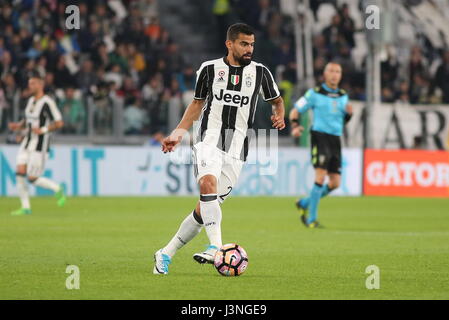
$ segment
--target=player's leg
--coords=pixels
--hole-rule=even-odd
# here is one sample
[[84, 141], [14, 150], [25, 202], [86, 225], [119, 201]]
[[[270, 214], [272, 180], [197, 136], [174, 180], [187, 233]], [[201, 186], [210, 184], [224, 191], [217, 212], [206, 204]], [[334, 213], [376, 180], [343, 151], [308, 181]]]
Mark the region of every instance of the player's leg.
[[[328, 149], [329, 147], [331, 157], [330, 157], [327, 168], [328, 170], [329, 182], [325, 185], [324, 185], [322, 190], [321, 197], [322, 198], [326, 196], [340, 186], [341, 176], [341, 147], [340, 138], [336, 137], [329, 137], [328, 144]], [[302, 199], [301, 203], [306, 209], [309, 204], [309, 199]]]
[[[340, 186], [341, 177], [340, 173], [331, 173], [329, 170], [329, 182], [323, 186], [322, 192], [321, 194], [321, 198], [325, 197]], [[300, 206], [305, 209], [307, 210], [309, 207], [310, 201], [310, 197], [306, 197], [299, 200]]]
[[30, 156], [30, 161], [28, 167], [28, 180], [36, 186], [50, 190], [54, 191], [58, 206], [62, 207], [65, 203], [66, 199], [63, 186], [48, 178], [42, 176], [45, 168], [45, 161], [48, 154], [41, 152], [32, 152]]
[[[154, 256], [155, 260], [155, 265], [153, 271], [156, 274], [168, 274], [168, 266], [171, 262], [172, 257], [176, 254], [176, 252], [194, 238], [201, 230], [204, 224], [200, 213], [201, 209], [201, 205], [199, 200], [195, 209], [184, 219], [175, 235], [173, 237], [165, 247], [157, 251]], [[202, 177], [215, 172], [216, 176], [220, 172], [221, 168], [214, 164], [214, 158], [208, 153], [210, 153], [209, 149], [203, 147], [202, 143], [201, 143], [194, 146], [192, 155], [194, 168], [194, 174], [199, 184]], [[207, 162], [204, 159], [210, 158]], [[202, 166], [197, 166], [199, 162]]]
[[31, 208], [30, 204], [28, 188], [26, 176], [27, 168], [26, 164], [23, 164], [23, 160], [26, 162], [26, 159], [23, 159], [24, 155], [18, 157], [16, 172], [16, 179], [17, 187], [21, 203], [21, 208], [12, 212], [11, 211], [11, 215], [22, 215], [31, 214]]
[[155, 263], [153, 271], [154, 274], [168, 274], [168, 266], [171, 262], [172, 257], [176, 254], [176, 252], [189, 242], [198, 234], [199, 234], [203, 226], [203, 223], [198, 213], [199, 211], [199, 202], [196, 209], [195, 209], [184, 219], [175, 235], [173, 237], [164, 248], [161, 249], [156, 252], [154, 257]]
[[199, 180], [200, 196], [200, 213], [209, 241], [209, 247], [203, 252], [194, 254], [193, 259], [199, 263], [212, 263], [216, 252], [222, 245], [221, 223], [222, 219], [222, 213], [219, 200], [218, 202], [218, 194], [217, 190], [218, 180], [215, 175], [206, 175]]
[[303, 199], [298, 200], [296, 204], [301, 214], [301, 221], [308, 227], [314, 227], [318, 225], [317, 220], [317, 215], [318, 205], [322, 194], [324, 181], [327, 174], [327, 170], [331, 157], [330, 148], [328, 144], [326, 135], [318, 132], [312, 131], [311, 137], [312, 157], [312, 164], [315, 170], [315, 178], [313, 187], [308, 197]]
[[332, 144], [332, 153], [333, 155], [328, 167], [329, 177], [329, 181], [325, 188], [323, 188], [323, 196], [327, 195], [334, 190], [339, 188], [341, 183], [342, 158], [341, 145], [340, 138], [334, 138]]
[[320, 168], [315, 168], [315, 181], [314, 185], [310, 194], [309, 211], [309, 215], [306, 222], [309, 227], [314, 227], [317, 225], [318, 211], [318, 207], [322, 194], [324, 181], [327, 174], [327, 170]]
[[[218, 180], [218, 184], [216, 188], [217, 192], [217, 199], [220, 206], [229, 196], [237, 180], [243, 165], [243, 161], [232, 158], [228, 156], [224, 156], [224, 160], [220, 176]], [[214, 244], [211, 240], [211, 244], [208, 249], [204, 252], [195, 254], [194, 257], [195, 260], [200, 263], [213, 263], [216, 251], [222, 246], [221, 239], [221, 216], [220, 219], [220, 227], [219, 231], [220, 239], [220, 243]], [[203, 210], [201, 210], [201, 215], [204, 216]], [[207, 223], [205, 220], [204, 222], [206, 225]]]

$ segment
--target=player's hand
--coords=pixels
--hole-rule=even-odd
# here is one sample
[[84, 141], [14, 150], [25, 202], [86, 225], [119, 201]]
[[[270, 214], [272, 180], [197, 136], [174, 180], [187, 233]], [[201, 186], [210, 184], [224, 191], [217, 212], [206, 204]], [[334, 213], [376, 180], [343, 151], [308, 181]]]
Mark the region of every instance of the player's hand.
[[297, 138], [301, 136], [304, 130], [304, 127], [300, 126], [298, 126], [294, 128], [291, 131], [291, 136], [295, 138]]
[[33, 128], [32, 131], [34, 134], [41, 135], [45, 133], [43, 132], [42, 132], [41, 128]]
[[348, 104], [346, 107], [346, 113], [352, 115], [353, 113], [353, 109], [352, 105]]
[[271, 118], [272, 123], [272, 127], [277, 129], [279, 130], [283, 130], [285, 127], [285, 123], [284, 118], [276, 115], [272, 115]]
[[19, 122], [10, 122], [9, 124], [8, 122], [8, 126], [9, 130], [13, 131], [17, 131], [21, 129], [21, 123]]
[[185, 131], [175, 129], [170, 135], [162, 140], [162, 151], [165, 153], [174, 151], [177, 144], [178, 145], [182, 140], [182, 138]]

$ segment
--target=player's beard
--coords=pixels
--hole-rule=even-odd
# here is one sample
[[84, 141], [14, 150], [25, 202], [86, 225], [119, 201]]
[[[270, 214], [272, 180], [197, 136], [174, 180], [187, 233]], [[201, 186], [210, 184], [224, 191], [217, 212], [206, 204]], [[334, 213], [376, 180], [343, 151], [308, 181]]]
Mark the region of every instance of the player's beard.
[[239, 57], [238, 57], [234, 55], [234, 59], [240, 64], [238, 65], [245, 66], [246, 66], [250, 64], [252, 60], [252, 56], [249, 56], [249, 58], [245, 59], [245, 55], [243, 55]]

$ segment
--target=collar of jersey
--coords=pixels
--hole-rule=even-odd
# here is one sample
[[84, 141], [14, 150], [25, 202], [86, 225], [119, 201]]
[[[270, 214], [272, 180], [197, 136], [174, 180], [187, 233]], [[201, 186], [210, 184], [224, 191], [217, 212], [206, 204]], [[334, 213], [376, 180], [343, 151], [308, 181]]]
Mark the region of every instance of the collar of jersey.
[[324, 83], [323, 82], [322, 86], [326, 91], [330, 92], [335, 93], [339, 92], [340, 89], [339, 88], [335, 89], [332, 89], [329, 87]]
[[236, 66], [230, 65], [228, 61], [226, 56], [224, 56], [223, 59], [224, 63], [229, 66], [235, 68], [243, 68], [246, 66]]

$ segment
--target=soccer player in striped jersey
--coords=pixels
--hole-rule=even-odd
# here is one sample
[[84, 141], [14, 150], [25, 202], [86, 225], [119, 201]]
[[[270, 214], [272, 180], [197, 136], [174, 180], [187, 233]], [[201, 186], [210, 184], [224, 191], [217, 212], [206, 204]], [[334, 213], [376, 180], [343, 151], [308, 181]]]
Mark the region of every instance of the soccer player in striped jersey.
[[[348, 96], [345, 90], [338, 88], [342, 77], [342, 68], [340, 64], [332, 62], [326, 65], [324, 72], [324, 83], [313, 89], [308, 90], [306, 94], [297, 101], [289, 116], [292, 129], [292, 136], [297, 137], [301, 135], [303, 128], [299, 125], [300, 115], [306, 112], [310, 109], [313, 110], [313, 122], [311, 130], [312, 163], [315, 169], [315, 183], [308, 197], [298, 200], [296, 204], [301, 214], [301, 219], [305, 226], [309, 228], [315, 228], [320, 226], [317, 218], [320, 199], [339, 187], [341, 179], [341, 168], [342, 162], [340, 137], [343, 133], [343, 129], [346, 122], [349, 121], [352, 115], [352, 106], [348, 104]], [[329, 183], [324, 185], [326, 176], [329, 176]]]
[[18, 122], [9, 123], [9, 129], [13, 131], [20, 131], [25, 130], [26, 134], [21, 143], [17, 157], [16, 181], [21, 202], [21, 208], [11, 213], [13, 215], [22, 215], [31, 214], [31, 209], [28, 190], [27, 181], [37, 186], [54, 191], [59, 206], [63, 206], [66, 200], [62, 186], [48, 178], [42, 176], [45, 168], [45, 163], [48, 157], [50, 133], [63, 127], [63, 123], [61, 115], [54, 100], [44, 93], [44, 81], [39, 75], [35, 74], [28, 79], [28, 86], [32, 95], [29, 99], [25, 111], [25, 118]]
[[237, 181], [248, 152], [248, 134], [253, 125], [259, 92], [263, 94], [263, 99], [272, 105], [273, 114], [271, 118], [273, 128], [280, 130], [285, 129], [284, 116], [284, 104], [278, 88], [271, 73], [264, 65], [252, 61], [255, 41], [254, 31], [246, 24], [234, 24], [228, 28], [226, 45], [228, 53], [225, 57], [203, 63], [197, 73], [197, 80], [194, 99], [188, 107], [178, 126], [162, 143], [162, 151], [172, 152], [185, 134], [192, 126], [194, 121], [200, 119], [200, 125], [195, 143], [192, 148], [194, 167], [194, 173], [200, 189], [200, 198], [194, 210], [185, 218], [176, 234], [166, 246], [155, 253], [155, 265], [153, 270], [154, 274], [167, 274], [169, 265], [177, 250], [194, 238], [204, 228], [211, 244], [205, 251], [193, 255], [194, 260], [201, 264], [213, 262], [215, 254], [222, 245], [221, 225], [222, 217], [221, 204], [229, 195]]

